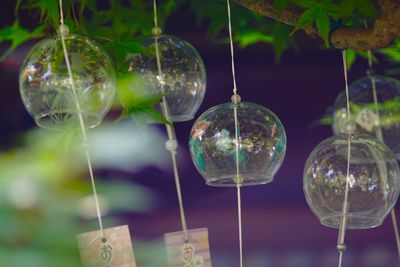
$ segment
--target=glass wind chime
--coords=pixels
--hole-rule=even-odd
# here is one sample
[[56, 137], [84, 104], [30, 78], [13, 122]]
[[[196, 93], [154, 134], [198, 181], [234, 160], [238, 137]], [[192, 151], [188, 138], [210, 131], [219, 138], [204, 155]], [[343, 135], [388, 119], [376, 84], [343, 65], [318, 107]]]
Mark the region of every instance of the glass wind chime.
[[[360, 79], [353, 83], [349, 87], [349, 96], [350, 94], [352, 113], [351, 120], [356, 124], [356, 132], [373, 135], [381, 142], [387, 145], [395, 155], [396, 159], [400, 161], [400, 144], [398, 140], [400, 139], [400, 121], [398, 117], [400, 114], [400, 81], [394, 78], [375, 74], [373, 68], [372, 53], [369, 49], [368, 54], [368, 65], [367, 76]], [[337, 98], [335, 103], [333, 115], [334, 122], [333, 125], [333, 130], [335, 134], [339, 133], [345, 122], [344, 114], [345, 98], [343, 91]], [[398, 230], [398, 226], [395, 209], [392, 209], [391, 214], [392, 223], [397, 246], [398, 256], [400, 260], [400, 236]]]
[[60, 14], [60, 25], [58, 34], [53, 37], [44, 39], [33, 47], [28, 54], [21, 67], [19, 80], [21, 97], [26, 108], [38, 126], [49, 129], [66, 130], [80, 130], [89, 171], [94, 198], [94, 202], [98, 219], [99, 227], [98, 231], [78, 235], [78, 240], [83, 267], [116, 266], [122, 266], [136, 267], [128, 226], [122, 226], [104, 229], [102, 219], [101, 211], [97, 195], [94, 175], [88, 145], [87, 129], [98, 126], [101, 122], [111, 106], [116, 89], [115, 75], [113, 67], [107, 54], [95, 43], [85, 36], [70, 34], [68, 28], [64, 23], [62, 0], [59, 0]]
[[[349, 92], [351, 100], [352, 115], [351, 120], [356, 123], [358, 132], [362, 133], [375, 135], [378, 139], [386, 144], [392, 151], [398, 160], [400, 160], [400, 121], [398, 117], [400, 113], [400, 81], [394, 78], [375, 74], [372, 68], [372, 60], [369, 60], [370, 66], [367, 72], [367, 76], [356, 81], [349, 86]], [[333, 126], [333, 130], [335, 134], [339, 133], [341, 128], [343, 128], [346, 120], [345, 109], [345, 94], [341, 93], [337, 98], [335, 103], [333, 117], [334, 121]]]
[[193, 125], [189, 143], [192, 160], [196, 168], [206, 181], [207, 185], [223, 187], [237, 187], [240, 255], [240, 266], [243, 266], [242, 226], [241, 211], [241, 187], [244, 186], [265, 184], [272, 181], [283, 161], [286, 149], [286, 136], [284, 128], [276, 115], [262, 106], [248, 102], [241, 102], [241, 98], [237, 93], [232, 35], [230, 2], [227, 0], [227, 7], [231, 54], [232, 59], [233, 95], [230, 102], [218, 105], [209, 109], [200, 116]]
[[162, 30], [158, 25], [156, 0], [153, 0], [154, 24], [152, 31], [152, 37], [144, 40], [142, 45], [153, 53], [135, 55], [130, 62], [130, 70], [140, 76], [134, 87], [141, 87], [147, 95], [161, 95], [161, 101], [157, 107], [169, 123], [166, 127], [168, 138], [165, 149], [170, 150], [179, 205], [182, 231], [178, 232], [165, 234], [165, 241], [167, 248], [167, 254], [169, 266], [198, 266], [211, 267], [211, 258], [209, 249], [207, 228], [195, 229], [188, 229], [186, 221], [176, 157], [178, 146], [174, 129], [173, 123], [192, 120], [204, 98], [206, 87], [206, 75], [203, 61], [195, 48], [185, 41], [174, 36], [162, 35]]
[[379, 226], [384, 220], [393, 208], [399, 196], [400, 176], [399, 167], [395, 156], [389, 148], [373, 136], [357, 130], [356, 125], [352, 119], [352, 113], [357, 111], [354, 105], [350, 106], [350, 100], [353, 95], [350, 92], [347, 80], [346, 57], [347, 52], [343, 51], [343, 63], [346, 89], [345, 94], [345, 121], [340, 124], [344, 125], [337, 130], [341, 132], [321, 142], [312, 152], [306, 162], [304, 172], [304, 190], [307, 201], [311, 209], [320, 220], [323, 225], [339, 229], [337, 248], [339, 252], [339, 267], [342, 266], [343, 254], [346, 249], [345, 240], [346, 229], [367, 229]]

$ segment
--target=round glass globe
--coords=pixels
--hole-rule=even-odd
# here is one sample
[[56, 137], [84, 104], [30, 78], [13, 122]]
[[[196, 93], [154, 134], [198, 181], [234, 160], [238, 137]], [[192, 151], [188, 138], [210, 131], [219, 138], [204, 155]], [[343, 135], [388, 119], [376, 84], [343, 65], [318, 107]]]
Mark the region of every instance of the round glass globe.
[[[202, 59], [194, 47], [185, 41], [176, 37], [167, 35], [162, 35], [145, 39], [141, 44], [146, 48], [145, 53], [133, 55], [130, 60], [130, 70], [138, 75], [131, 85], [133, 91], [139, 94], [143, 93], [153, 95], [162, 95], [166, 101], [166, 110], [161, 102], [156, 106], [158, 110], [162, 112], [167, 119], [173, 122], [187, 121], [192, 119], [202, 103], [205, 94], [206, 86], [206, 74], [204, 64]], [[161, 78], [160, 76], [157, 63], [156, 50], [156, 41], [160, 55]]]
[[[206, 181], [208, 185], [217, 186], [221, 186], [253, 185], [264, 184], [272, 181], [274, 176], [284, 160], [286, 149], [286, 136], [285, 131], [281, 123], [275, 114], [262, 106], [252, 103], [246, 102], [242, 102], [238, 104], [229, 103], [221, 104], [209, 109], [200, 116], [193, 125], [189, 142], [191, 157], [197, 169]], [[235, 130], [235, 110], [236, 108], [238, 123], [238, 128]], [[236, 132], [238, 135], [238, 144], [236, 141]]]
[[22, 99], [26, 108], [38, 125], [44, 128], [55, 129], [76, 128], [80, 127], [79, 114], [81, 114], [86, 128], [91, 128], [100, 124], [104, 116], [110, 109], [116, 89], [114, 69], [108, 56], [101, 48], [88, 38], [77, 35], [68, 35], [65, 40], [75, 85], [75, 94], [74, 94], [66, 64], [60, 34], [54, 37], [42, 40], [31, 49], [21, 67], [19, 79], [20, 91]]
[[[395, 157], [388, 147], [370, 135], [360, 134], [350, 134], [351, 141], [350, 168], [348, 198], [348, 210], [346, 214], [347, 221], [346, 228], [353, 229], [365, 229], [379, 226], [394, 206], [399, 196], [399, 167]], [[347, 175], [348, 134], [343, 133], [325, 140], [314, 149], [306, 161], [304, 172], [304, 190], [307, 202], [314, 213], [320, 220], [323, 225], [330, 227], [339, 228], [342, 220], [343, 204], [345, 196]]]
[[[365, 77], [351, 84], [349, 88], [349, 94], [352, 117], [352, 121], [356, 123], [357, 127], [357, 132], [375, 135], [389, 147], [396, 156], [399, 161], [400, 158], [400, 81], [393, 78], [381, 76], [374, 76], [370, 77]], [[333, 119], [333, 130], [335, 134], [339, 134], [343, 128], [347, 120], [346, 113], [346, 96], [344, 91], [337, 98], [334, 106]], [[376, 97], [378, 104], [375, 106], [373, 88], [374, 83], [376, 88]]]

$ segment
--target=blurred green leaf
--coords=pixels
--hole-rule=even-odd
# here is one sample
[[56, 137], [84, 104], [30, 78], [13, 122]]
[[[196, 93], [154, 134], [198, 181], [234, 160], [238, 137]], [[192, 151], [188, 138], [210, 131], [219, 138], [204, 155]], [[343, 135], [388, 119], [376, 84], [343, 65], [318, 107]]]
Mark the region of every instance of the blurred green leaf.
[[96, 0], [80, 0], [79, 3], [80, 1], [80, 6], [79, 10], [80, 16], [82, 16], [85, 8], [87, 8], [91, 11], [96, 11]]
[[356, 53], [351, 49], [347, 49], [346, 52], [346, 64], [348, 69], [350, 70], [354, 63], [356, 59]]
[[[25, 266], [40, 267], [75, 267], [81, 266], [76, 238], [76, 234], [94, 230], [98, 228], [97, 221], [84, 219], [79, 211], [82, 205], [82, 200], [92, 194], [90, 179], [87, 179], [88, 172], [86, 164], [81, 156], [80, 136], [74, 134], [69, 152], [64, 151], [62, 144], [65, 134], [38, 129], [34, 129], [21, 139], [19, 147], [0, 153], [0, 229], [0, 252], [1, 266], [8, 266], [21, 267]], [[125, 181], [118, 181], [103, 178], [96, 176], [99, 193], [111, 211], [126, 212], [146, 212], [154, 206], [153, 193], [144, 187]], [[142, 266], [164, 266], [165, 259], [161, 253], [162, 243], [156, 242], [135, 242], [135, 251], [142, 251], [138, 255], [138, 263]], [[116, 218], [108, 214], [103, 221], [107, 227], [122, 224]], [[145, 250], [153, 248], [157, 250], [152, 251], [153, 259], [146, 256]], [[29, 201], [30, 206], [20, 206], [21, 201]], [[105, 131], [100, 126], [96, 131]], [[133, 131], [127, 128], [127, 135]], [[109, 132], [105, 134], [110, 137]]]
[[30, 5], [31, 8], [38, 9], [40, 13], [40, 17], [42, 21], [48, 22], [52, 25], [54, 29], [57, 29], [59, 25], [60, 21], [59, 9], [58, 5], [58, 1], [52, 0], [31, 0]]
[[128, 71], [129, 67], [129, 57], [133, 54], [144, 53], [145, 51], [142, 45], [139, 43], [138, 38], [130, 38], [130, 40], [113, 39], [105, 40], [103, 42], [105, 47], [110, 54], [114, 59], [117, 64], [116, 67], [117, 70], [122, 73]]
[[239, 43], [240, 47], [244, 48], [245, 47], [258, 43], [264, 42], [265, 43], [270, 43], [270, 44], [274, 42], [274, 40], [273, 36], [256, 31], [252, 30], [249, 30], [249, 31], [241, 33], [240, 34], [235, 36], [235, 38]]
[[138, 100], [129, 107], [125, 107], [120, 116], [118, 120], [122, 120], [127, 118], [134, 117], [138, 116], [145, 119], [148, 122], [154, 122], [168, 124], [172, 124], [167, 120], [166, 120], [160, 112], [153, 107], [156, 104], [160, 102], [161, 96], [151, 96]]
[[[354, 64], [357, 60], [357, 59], [361, 59], [360, 58], [368, 61], [368, 51], [356, 51], [349, 49], [347, 50], [346, 51], [346, 61], [348, 69], [351, 69]], [[371, 54], [373, 64], [374, 63], [378, 63], [378, 59], [373, 52]], [[368, 62], [363, 63], [365, 64], [365, 65], [367, 69], [367, 66]]]
[[342, 0], [341, 4], [339, 6], [339, 12], [341, 17], [347, 17], [351, 15], [355, 9], [356, 7], [356, 1], [358, 0]]
[[294, 29], [291, 33], [292, 34], [301, 29], [303, 29], [309, 25], [313, 22], [317, 15], [317, 10], [315, 9], [310, 9], [312, 10], [307, 10], [303, 12], [298, 21]]
[[16, 3], [14, 11], [14, 15], [17, 16], [21, 6], [23, 0], [16, 0]]
[[327, 115], [325, 115], [317, 121], [314, 123], [313, 123], [311, 127], [314, 127], [320, 125], [332, 125], [333, 123], [333, 118], [331, 114]]
[[296, 43], [290, 35], [291, 29], [291, 27], [282, 23], [278, 22], [276, 22], [273, 32], [274, 39], [273, 46], [275, 54], [275, 63], [279, 63], [282, 55], [284, 51], [290, 47], [290, 46], [296, 48]]
[[400, 38], [397, 38], [394, 43], [394, 44], [386, 48], [380, 49], [378, 51], [390, 60], [394, 62], [399, 62], [400, 60]]
[[289, 0], [274, 0], [274, 5], [276, 8], [279, 14], [282, 13], [283, 10], [287, 7]]
[[330, 46], [329, 40], [330, 24], [328, 16], [324, 13], [324, 12], [320, 11], [316, 13], [316, 23], [318, 30], [323, 38], [325, 43], [325, 47], [329, 48]]
[[0, 30], [0, 43], [7, 41], [11, 43], [9, 47], [5, 53], [1, 56], [0, 60], [4, 60], [12, 51], [20, 45], [31, 39], [42, 37], [47, 26], [43, 25], [36, 27], [31, 33], [26, 29], [20, 25], [18, 20], [16, 20], [13, 25], [4, 28]]
[[371, 0], [356, 0], [358, 10], [365, 16], [368, 17], [376, 17], [377, 15], [377, 11]]
[[324, 12], [326, 16], [329, 16], [335, 19], [339, 18], [339, 14], [340, 14], [339, 10], [339, 6], [330, 0], [322, 0], [320, 4], [320, 9]]
[[123, 107], [123, 110], [118, 120], [123, 120], [129, 118], [141, 117], [137, 122], [143, 121], [170, 124], [170, 122], [164, 118], [162, 114], [157, 110], [153, 107], [162, 99], [162, 95], [152, 95], [146, 92], [146, 89], [142, 83], [142, 79], [136, 74], [132, 72], [127, 72], [123, 73], [119, 73], [118, 78], [117, 86], [118, 92], [119, 97]]

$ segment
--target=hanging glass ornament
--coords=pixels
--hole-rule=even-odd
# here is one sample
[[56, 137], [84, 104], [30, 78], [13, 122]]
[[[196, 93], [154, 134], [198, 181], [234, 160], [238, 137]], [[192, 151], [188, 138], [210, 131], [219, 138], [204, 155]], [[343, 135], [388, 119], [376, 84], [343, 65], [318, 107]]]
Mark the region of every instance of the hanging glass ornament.
[[230, 0], [226, 0], [231, 58], [231, 63], [233, 83], [233, 93], [230, 103], [221, 104], [211, 108], [205, 112], [197, 119], [192, 128], [189, 142], [191, 158], [196, 168], [209, 185], [224, 187], [236, 187], [237, 194], [239, 256], [239, 266], [243, 267], [244, 258], [243, 251], [243, 239], [242, 222], [241, 187], [246, 186], [264, 184], [272, 181], [275, 174], [282, 164], [286, 150], [286, 133], [277, 116], [269, 110], [257, 104], [246, 102], [241, 102], [241, 97], [237, 93], [237, 87], [235, 73], [235, 67]]
[[346, 217], [346, 229], [364, 229], [379, 226], [394, 206], [399, 196], [399, 168], [395, 157], [388, 147], [370, 135], [354, 133], [342, 133], [322, 141], [312, 152], [307, 160], [304, 171], [304, 190], [307, 202], [312, 210], [319, 219], [323, 225], [336, 228], [341, 226], [344, 202], [346, 190], [347, 176], [348, 152], [349, 147], [348, 140], [348, 134], [350, 134], [350, 154], [347, 209], [344, 213]]
[[[202, 103], [205, 94], [206, 86], [206, 74], [204, 64], [202, 59], [194, 47], [187, 42], [179, 38], [168, 35], [156, 35], [146, 39], [141, 43], [148, 53], [133, 55], [130, 60], [130, 71], [138, 74], [138, 78], [132, 85], [133, 90], [141, 90], [148, 94], [165, 96], [168, 112], [162, 112], [167, 119], [173, 122], [187, 121], [192, 119]], [[157, 50], [159, 51], [160, 59], [160, 64], [162, 73], [160, 78], [157, 62]], [[162, 111], [161, 105], [158, 106], [159, 111]]]
[[[351, 100], [350, 106], [351, 108], [351, 120], [356, 123], [357, 127], [356, 132], [370, 134], [374, 135], [384, 142], [393, 152], [400, 161], [400, 81], [393, 78], [376, 75], [362, 78], [349, 86], [349, 96]], [[334, 107], [333, 120], [333, 130], [335, 134], [339, 134], [345, 125], [346, 121], [346, 97], [344, 91], [337, 98]], [[376, 96], [377, 104], [375, 104], [374, 98]], [[374, 90], [377, 94], [374, 96]]]
[[[257, 104], [246, 102], [242, 102], [237, 104], [231, 103], [220, 104], [204, 112], [196, 121], [192, 128], [190, 139], [190, 150], [192, 159], [197, 169], [206, 181], [208, 185], [217, 186], [225, 186], [250, 185], [264, 184], [272, 181], [274, 176], [281, 165], [285, 156], [286, 146], [286, 136], [285, 131], [280, 121], [276, 115], [264, 107]], [[237, 113], [238, 126], [235, 130], [235, 112]], [[236, 142], [236, 130], [238, 134], [238, 145]]]
[[108, 56], [100, 47], [87, 37], [72, 34], [65, 37], [66, 48], [68, 52], [73, 77], [75, 84], [76, 98], [72, 89], [65, 59], [60, 35], [42, 40], [31, 49], [21, 67], [19, 81], [22, 99], [27, 110], [35, 120], [38, 126], [52, 129], [79, 128], [79, 113], [81, 114], [86, 128], [91, 128], [100, 124], [103, 118], [110, 108], [115, 92], [115, 76], [112, 64]]
[[188, 43], [178, 38], [161, 34], [162, 30], [158, 26], [157, 1], [153, 0], [154, 26], [152, 30], [153, 37], [144, 40], [143, 45], [149, 53], [132, 56], [130, 63], [130, 71], [137, 74], [138, 79], [131, 86], [133, 93], [161, 96], [162, 100], [156, 107], [170, 123], [165, 125], [167, 130], [168, 140], [165, 144], [166, 148], [171, 154], [172, 163], [181, 222], [182, 231], [164, 234], [164, 238], [169, 266], [198, 266], [211, 267], [210, 250], [208, 242], [208, 228], [196, 229], [188, 229], [182, 194], [177, 157], [178, 144], [173, 124], [175, 122], [191, 120], [197, 111], [204, 97], [206, 81], [203, 61], [195, 49]]

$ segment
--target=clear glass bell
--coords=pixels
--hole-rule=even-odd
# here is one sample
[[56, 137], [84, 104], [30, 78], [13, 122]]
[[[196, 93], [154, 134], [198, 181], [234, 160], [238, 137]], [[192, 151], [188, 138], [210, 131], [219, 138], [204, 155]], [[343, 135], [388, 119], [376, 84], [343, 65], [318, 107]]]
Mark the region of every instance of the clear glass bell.
[[38, 126], [45, 128], [54, 129], [76, 128], [80, 127], [79, 120], [79, 113], [81, 114], [86, 128], [91, 128], [100, 124], [104, 116], [110, 109], [116, 89], [114, 69], [108, 56], [98, 45], [86, 37], [78, 35], [67, 35], [65, 40], [71, 66], [73, 79], [76, 87], [76, 98], [73, 92], [66, 64], [60, 35], [42, 40], [31, 49], [21, 67], [19, 81], [21, 97], [27, 110], [35, 120]]
[[[346, 213], [347, 222], [346, 229], [364, 229], [379, 226], [395, 205], [399, 195], [399, 167], [395, 157], [388, 147], [370, 135], [354, 133], [350, 135], [351, 141], [350, 168], [348, 198], [348, 209]], [[323, 225], [330, 227], [339, 228], [341, 223], [346, 189], [348, 153], [348, 133], [342, 133], [322, 141], [312, 152], [306, 161], [304, 172], [304, 190], [307, 202], [314, 213], [320, 220]]]
[[[130, 60], [130, 71], [138, 74], [138, 78], [131, 84], [132, 90], [141, 92], [140, 90], [152, 95], [160, 95], [164, 96], [167, 104], [167, 114], [163, 112], [164, 116], [169, 120], [173, 122], [187, 121], [192, 119], [202, 103], [205, 94], [206, 86], [206, 74], [204, 64], [202, 59], [194, 47], [182, 39], [173, 36], [165, 35], [161, 35], [145, 39], [142, 43], [145, 49], [145, 53], [133, 55]], [[160, 55], [160, 67], [162, 75], [159, 75], [156, 53], [156, 41]], [[160, 104], [157, 107], [161, 113], [164, 110]]]
[[[284, 128], [276, 115], [269, 110], [257, 104], [246, 102], [242, 102], [238, 104], [230, 103], [221, 104], [209, 109], [200, 116], [193, 125], [189, 143], [192, 160], [197, 169], [206, 181], [208, 185], [219, 186], [256, 185], [271, 182], [282, 163], [284, 159], [286, 148], [286, 136]], [[235, 108], [237, 113], [238, 127], [235, 129]], [[238, 137], [236, 142], [236, 133]]]
[[[393, 78], [375, 75], [369, 77], [365, 77], [351, 84], [349, 88], [349, 94], [352, 117], [352, 121], [356, 123], [357, 127], [356, 131], [362, 133], [370, 134], [374, 135], [384, 142], [393, 152], [400, 161], [400, 81]], [[337, 98], [334, 106], [333, 119], [333, 130], [335, 134], [339, 134], [343, 128], [346, 122], [346, 96], [344, 91]], [[376, 93], [377, 106], [375, 105], [374, 98], [374, 85]]]

